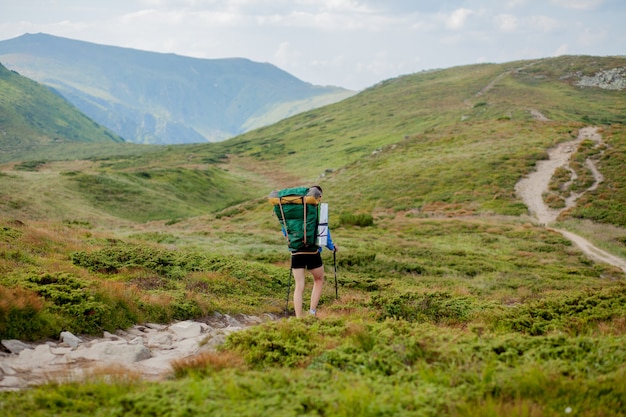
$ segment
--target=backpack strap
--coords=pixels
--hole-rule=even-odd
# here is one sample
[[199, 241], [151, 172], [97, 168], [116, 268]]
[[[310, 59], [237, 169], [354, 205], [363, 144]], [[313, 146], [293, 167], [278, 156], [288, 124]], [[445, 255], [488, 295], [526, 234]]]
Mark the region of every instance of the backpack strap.
[[307, 205], [305, 197], [303, 195], [302, 200], [304, 217], [303, 215], [303, 227], [304, 231], [303, 236], [303, 242], [306, 247], [307, 245]]
[[285, 237], [288, 243], [290, 242], [289, 235], [289, 233], [286, 220], [284, 213], [282, 204], [279, 199], [278, 205], [279, 205], [280, 210], [283, 222], [283, 226], [285, 231]]

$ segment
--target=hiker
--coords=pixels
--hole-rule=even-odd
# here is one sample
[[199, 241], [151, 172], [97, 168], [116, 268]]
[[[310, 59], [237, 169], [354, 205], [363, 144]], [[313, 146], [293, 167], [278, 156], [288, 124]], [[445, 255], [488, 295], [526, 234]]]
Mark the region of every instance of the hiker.
[[[305, 284], [305, 275], [307, 268], [311, 273], [314, 279], [310, 302], [309, 314], [315, 316], [318, 303], [321, 297], [324, 280], [324, 270], [322, 258], [321, 259], [322, 246], [319, 246], [315, 243], [302, 245], [294, 248], [290, 241], [289, 248], [291, 255], [291, 269], [294, 277], [295, 283], [294, 295], [293, 300], [295, 313], [298, 318], [303, 317], [303, 295]], [[315, 185], [307, 189], [305, 187], [298, 190], [307, 191], [308, 195], [315, 194], [315, 199], [314, 208], [318, 205], [322, 195], [322, 189], [319, 185]], [[328, 230], [325, 246], [333, 252], [337, 251], [337, 246], [333, 243], [330, 234]], [[283, 224], [282, 231], [284, 236], [291, 240], [289, 234], [303, 236], [302, 231], [296, 232], [289, 230], [288, 232]], [[280, 219], [285, 216], [284, 209], [285, 203], [282, 208], [277, 209], [277, 215]], [[308, 232], [304, 231], [304, 240], [307, 241], [307, 234], [311, 235], [311, 231]], [[296, 224], [298, 225], [302, 224], [301, 218]], [[301, 203], [299, 207], [305, 205]], [[316, 219], [316, 213], [313, 218]], [[282, 214], [279, 210], [283, 210]]]

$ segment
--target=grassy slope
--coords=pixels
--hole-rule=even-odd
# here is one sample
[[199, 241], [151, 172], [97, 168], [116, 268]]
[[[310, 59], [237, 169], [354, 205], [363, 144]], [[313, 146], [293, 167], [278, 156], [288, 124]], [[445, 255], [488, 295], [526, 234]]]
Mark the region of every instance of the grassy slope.
[[39, 84], [8, 70], [0, 64], [0, 109], [2, 128], [0, 142], [2, 148], [0, 154], [0, 161], [5, 160], [7, 152], [23, 151], [30, 151], [52, 143], [65, 142], [109, 143], [122, 142], [121, 138], [93, 122], [62, 98], [47, 88]]
[[[85, 224], [74, 210], [42, 223], [31, 221], [27, 207], [46, 213], [36, 200], [18, 209], [7, 203], [7, 219], [24, 218], [27, 224], [7, 220], [0, 226], [2, 292], [13, 318], [11, 330], [19, 332], [21, 319], [33, 323], [32, 335], [52, 335], [78, 311], [88, 312], [82, 329], [96, 332], [137, 321], [197, 317], [215, 311], [257, 313], [282, 310], [287, 277], [285, 248], [264, 198], [272, 187], [318, 181], [326, 188], [325, 200], [330, 202], [333, 237], [342, 246], [338, 256], [340, 300], [334, 301], [334, 286], [327, 285], [321, 300], [322, 321], [278, 321], [233, 336], [220, 355], [205, 355], [177, 365], [177, 379], [161, 384], [138, 384], [121, 377], [116, 385], [107, 384], [96, 378], [88, 385], [48, 386], [22, 393], [2, 395], [0, 410], [37, 415], [173, 415], [258, 415], [561, 415], [568, 406], [578, 415], [624, 415], [625, 358], [623, 352], [626, 291], [621, 270], [592, 263], [560, 235], [529, 224], [512, 187], [557, 142], [571, 139], [587, 118], [618, 121], [623, 96], [578, 88], [558, 78], [571, 67], [595, 72], [593, 65], [614, 66], [615, 62], [577, 57], [543, 61], [464, 67], [389, 80], [339, 104], [315, 110], [221, 144], [174, 147], [159, 153], [92, 161], [81, 167], [76, 162], [50, 163], [33, 172], [4, 171], [1, 187], [63, 181], [62, 192], [79, 207], [92, 207], [88, 200], [99, 194], [77, 189], [73, 177], [106, 178], [143, 188], [149, 199], [181, 178], [187, 181], [215, 168], [228, 178], [250, 181], [240, 203], [223, 208], [192, 198], [189, 209], [206, 206], [209, 213], [169, 223], [173, 212], [183, 213], [172, 200], [158, 199], [169, 212], [161, 221], [106, 223], [94, 216]], [[585, 216], [612, 207], [600, 220], [618, 225], [623, 199], [624, 127], [615, 123], [603, 129], [610, 147], [598, 163], [608, 181], [570, 215]], [[372, 215], [374, 226], [356, 228], [341, 221], [342, 212]], [[601, 235], [622, 255], [626, 242], [623, 225]], [[96, 205], [111, 219], [128, 204], [119, 199], [116, 205]], [[53, 309], [66, 291], [74, 296], [74, 303]], [[534, 121], [529, 109], [539, 110], [553, 121]], [[565, 223], [577, 228], [589, 227], [573, 217]], [[80, 288], [93, 297], [80, 296], [67, 288]], [[59, 172], [77, 171], [73, 175], [46, 174], [46, 169]], [[177, 250], [167, 250], [158, 243], [177, 246]], [[327, 266], [333, 259], [325, 252]]]

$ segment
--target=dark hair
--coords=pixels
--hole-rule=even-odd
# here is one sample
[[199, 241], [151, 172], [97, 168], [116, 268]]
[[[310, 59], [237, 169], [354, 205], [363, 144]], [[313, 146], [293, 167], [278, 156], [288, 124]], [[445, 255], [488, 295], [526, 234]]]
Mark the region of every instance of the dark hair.
[[318, 185], [314, 185], [309, 188], [315, 188], [319, 189], [320, 193], [323, 193], [323, 191], [321, 187], [321, 186]]

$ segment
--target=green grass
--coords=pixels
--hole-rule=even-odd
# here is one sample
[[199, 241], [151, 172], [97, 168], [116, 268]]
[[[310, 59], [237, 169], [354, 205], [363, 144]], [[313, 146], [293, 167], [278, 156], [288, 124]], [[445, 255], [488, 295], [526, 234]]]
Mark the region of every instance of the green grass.
[[[625, 65], [622, 58], [561, 57], [554, 59], [461, 67], [387, 80], [341, 103], [308, 112], [220, 144], [174, 146], [125, 154], [107, 150], [89, 159], [31, 157], [2, 167], [0, 189], [0, 336], [31, 340], [57, 336], [60, 325], [71, 325], [74, 332], [93, 334], [139, 322], [200, 318], [211, 312], [257, 314], [284, 311], [289, 258], [277, 221], [266, 199], [271, 189], [320, 182], [330, 209], [331, 235], [340, 248], [336, 256], [339, 299], [335, 299], [333, 256], [323, 251], [327, 281], [318, 310], [320, 319], [279, 319], [232, 334], [221, 349], [173, 364], [171, 380], [145, 383], [120, 370], [79, 383], [50, 384], [0, 396], [0, 412], [7, 415], [60, 416], [310, 415], [371, 416], [624, 416], [626, 296], [623, 270], [592, 261], [558, 233], [532, 224], [513, 187], [556, 144], [573, 139], [589, 120], [606, 121], [600, 128], [607, 148], [594, 150], [585, 141], [573, 157], [580, 179], [574, 188], [589, 184], [582, 157], [593, 155], [606, 181], [561, 217], [558, 227], [575, 231], [611, 253], [626, 257], [624, 162], [623, 94], [575, 87], [571, 74]], [[534, 121], [529, 109], [537, 109], [552, 121]], [[557, 174], [552, 185], [555, 193], [568, 179]]]

